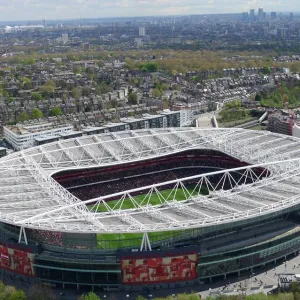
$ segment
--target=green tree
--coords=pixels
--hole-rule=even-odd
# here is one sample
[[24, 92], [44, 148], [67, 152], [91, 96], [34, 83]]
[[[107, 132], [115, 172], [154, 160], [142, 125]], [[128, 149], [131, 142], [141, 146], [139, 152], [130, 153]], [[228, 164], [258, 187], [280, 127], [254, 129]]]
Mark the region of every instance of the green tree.
[[82, 91], [82, 95], [85, 96], [89, 96], [91, 91], [89, 86], [83, 86]]
[[51, 107], [49, 114], [52, 116], [57, 116], [62, 115], [62, 112], [60, 107], [53, 107], [52, 109]]
[[17, 117], [17, 119], [16, 117], [17, 122], [24, 122], [25, 120], [29, 120], [29, 115], [24, 112], [21, 112]]
[[72, 97], [76, 99], [77, 100], [81, 97], [82, 93], [81, 95], [81, 90], [75, 87], [74, 87], [71, 92], [72, 93]]
[[21, 62], [22, 64], [27, 65], [31, 65], [35, 63], [35, 59], [32, 57], [26, 57], [28, 58], [24, 58]]
[[98, 297], [95, 293], [91, 292], [86, 295], [81, 295], [79, 298], [79, 300], [101, 300], [100, 297]]
[[50, 81], [47, 81], [44, 85], [40, 87], [40, 90], [43, 96], [46, 97], [53, 96], [56, 88], [56, 85], [54, 81], [52, 80], [48, 80]]
[[138, 96], [137, 98], [137, 93], [131, 93], [130, 95], [129, 93], [128, 100], [129, 103], [134, 105], [137, 104]]
[[5, 90], [4, 89], [2, 85], [0, 85], [0, 96], [4, 97], [8, 97], [9, 95], [7, 91]]
[[63, 100], [67, 100], [69, 97], [69, 92], [67, 90], [63, 90], [62, 94], [62, 98]]
[[149, 63], [141, 64], [139, 67], [140, 70], [144, 71], [153, 72], [157, 72], [159, 68], [159, 65], [155, 62], [151, 62]]
[[264, 66], [262, 71], [264, 75], [265, 74], [269, 74], [273, 71], [272, 70], [270, 66]]
[[162, 95], [162, 93], [159, 89], [155, 88], [154, 90], [153, 88], [152, 95], [152, 96], [156, 98], [160, 98]]
[[100, 95], [108, 93], [112, 91], [111, 87], [106, 84], [105, 82], [101, 82], [101, 84], [97, 86], [96, 91], [97, 95]]
[[300, 300], [300, 292], [295, 292], [294, 295], [294, 300]]
[[295, 294], [296, 293], [300, 293], [300, 283], [295, 281], [296, 282], [292, 282], [289, 287], [289, 291], [290, 291]]
[[43, 118], [43, 114], [38, 108], [34, 108], [31, 113], [31, 119], [36, 119]]
[[75, 67], [74, 72], [76, 74], [81, 74], [83, 70], [79, 67]]
[[55, 295], [50, 287], [46, 285], [42, 284], [36, 284], [31, 286], [29, 291], [28, 294], [28, 299], [33, 300], [55, 300]]
[[256, 101], [260, 102], [262, 98], [261, 97], [259, 94], [256, 94], [255, 98], [255, 102]]
[[27, 77], [23, 77], [22, 80], [22, 88], [26, 90], [31, 89], [32, 87], [32, 83], [31, 79]]
[[32, 99], [36, 101], [41, 101], [42, 99], [42, 95], [38, 92], [32, 92], [31, 95]]
[[6, 299], [11, 300], [26, 300], [26, 296], [24, 292], [25, 291], [19, 290], [15, 290], [17, 291], [12, 292], [10, 296]]
[[161, 90], [164, 91], [168, 90], [169, 89], [169, 85], [167, 84], [162, 84], [161, 86]]

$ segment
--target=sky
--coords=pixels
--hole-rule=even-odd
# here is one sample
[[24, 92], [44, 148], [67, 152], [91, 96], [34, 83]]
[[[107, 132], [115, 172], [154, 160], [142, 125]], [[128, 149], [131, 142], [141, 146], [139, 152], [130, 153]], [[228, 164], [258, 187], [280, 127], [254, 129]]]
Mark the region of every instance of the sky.
[[148, 16], [159, 15], [180, 15], [199, 14], [222, 13], [239, 13], [250, 10], [250, 8], [256, 8], [263, 7], [265, 11], [289, 12], [299, 10], [299, 0], [0, 0], [0, 21], [39, 20], [45, 19], [52, 20], [61, 20], [66, 19], [89, 18], [118, 17]]

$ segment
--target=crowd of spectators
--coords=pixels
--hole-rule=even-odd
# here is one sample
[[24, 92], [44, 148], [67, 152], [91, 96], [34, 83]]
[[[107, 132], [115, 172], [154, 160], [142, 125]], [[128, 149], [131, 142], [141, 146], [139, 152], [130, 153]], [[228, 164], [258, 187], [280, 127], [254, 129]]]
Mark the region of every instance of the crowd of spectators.
[[[221, 170], [247, 166], [247, 164], [218, 151], [200, 149], [198, 150], [191, 150], [155, 159], [102, 168], [79, 171], [71, 171], [56, 175], [55, 179], [77, 197], [82, 200], [87, 200], [124, 191], [130, 190], [155, 184], [192, 176]], [[209, 181], [213, 186], [217, 186], [224, 174], [219, 175], [209, 176]], [[222, 188], [226, 189], [231, 187], [231, 183], [227, 180], [222, 183]], [[231, 172], [232, 177], [239, 181], [241, 174], [237, 172]], [[199, 179], [191, 180], [185, 182], [186, 185], [192, 185], [197, 183]], [[166, 185], [160, 188], [162, 189], [173, 188]], [[249, 176], [246, 181], [252, 180]]]
[[61, 232], [48, 231], [40, 230], [28, 229], [27, 232], [30, 238], [39, 243], [52, 244], [50, 245], [58, 246], [62, 247], [63, 245], [62, 237], [63, 233]]

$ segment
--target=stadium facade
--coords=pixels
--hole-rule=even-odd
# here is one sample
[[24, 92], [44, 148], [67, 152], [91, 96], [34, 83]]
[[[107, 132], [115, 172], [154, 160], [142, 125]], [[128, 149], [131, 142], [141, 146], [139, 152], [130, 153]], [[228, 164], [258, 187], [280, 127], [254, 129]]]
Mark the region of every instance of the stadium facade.
[[251, 274], [257, 270], [276, 263], [298, 253], [300, 246], [299, 214], [300, 200], [300, 139], [273, 133], [232, 129], [168, 128], [153, 130], [141, 130], [93, 135], [44, 145], [12, 154], [0, 160], [0, 246], [2, 275], [12, 273], [21, 280], [37, 280], [61, 287], [87, 287], [104, 290], [137, 290], [191, 286], [203, 281], [212, 281], [232, 275]]

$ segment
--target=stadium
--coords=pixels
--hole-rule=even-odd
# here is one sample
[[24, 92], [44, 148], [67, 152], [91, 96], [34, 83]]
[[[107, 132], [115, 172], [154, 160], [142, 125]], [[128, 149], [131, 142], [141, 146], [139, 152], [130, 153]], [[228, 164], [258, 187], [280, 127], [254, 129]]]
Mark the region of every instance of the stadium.
[[276, 264], [298, 254], [300, 247], [299, 213], [300, 203], [300, 139], [268, 132], [237, 129], [168, 128], [164, 129], [146, 129], [85, 136], [74, 139], [51, 143], [14, 153], [0, 160], [0, 231], [1, 275], [12, 274], [21, 280], [33, 280], [64, 288], [72, 287], [106, 291], [136, 291], [189, 286], [254, 272]]

